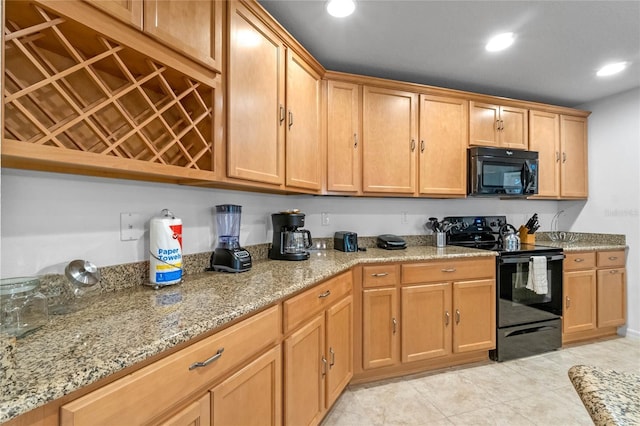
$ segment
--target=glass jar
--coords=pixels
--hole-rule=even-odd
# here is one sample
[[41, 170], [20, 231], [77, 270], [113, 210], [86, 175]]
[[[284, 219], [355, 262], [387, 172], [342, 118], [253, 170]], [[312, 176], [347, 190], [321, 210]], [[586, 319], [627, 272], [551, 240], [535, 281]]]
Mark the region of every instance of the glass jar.
[[39, 278], [29, 277], [19, 277], [17, 278], [6, 278], [0, 280], [0, 331], [1, 331], [13, 336], [20, 337], [39, 328], [48, 322], [48, 312], [47, 297], [39, 291], [40, 283]]

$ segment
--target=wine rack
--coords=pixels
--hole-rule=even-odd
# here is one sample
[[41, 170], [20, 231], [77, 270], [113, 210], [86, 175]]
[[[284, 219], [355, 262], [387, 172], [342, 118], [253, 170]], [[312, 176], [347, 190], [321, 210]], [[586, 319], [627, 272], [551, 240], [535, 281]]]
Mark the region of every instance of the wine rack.
[[[65, 18], [30, 2], [7, 3], [5, 14], [4, 109], [3, 152], [22, 149], [42, 158], [52, 153], [59, 158], [72, 158], [75, 163], [79, 158], [97, 168], [104, 164], [116, 169], [128, 169], [143, 173], [147, 166], [154, 175], [165, 169], [170, 173], [194, 177], [201, 176], [196, 171], [213, 171], [213, 116], [215, 88], [194, 79], [136, 50], [110, 39], [79, 23]], [[76, 153], [86, 153], [81, 158]], [[66, 157], [64, 153], [75, 153]]]

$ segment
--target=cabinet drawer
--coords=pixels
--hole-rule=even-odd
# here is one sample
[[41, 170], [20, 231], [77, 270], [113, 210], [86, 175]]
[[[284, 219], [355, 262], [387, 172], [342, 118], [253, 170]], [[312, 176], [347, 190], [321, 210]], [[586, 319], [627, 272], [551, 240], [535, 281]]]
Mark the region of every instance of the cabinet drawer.
[[430, 282], [457, 281], [467, 279], [490, 278], [495, 277], [495, 264], [496, 260], [493, 256], [483, 259], [472, 259], [474, 260], [461, 259], [441, 260], [422, 263], [412, 263], [402, 265], [402, 284], [410, 284]]
[[393, 286], [399, 282], [399, 265], [374, 265], [370, 266], [363, 266], [363, 287], [366, 288], [376, 287]]
[[[142, 424], [157, 416], [199, 389], [207, 386], [263, 349], [276, 343], [279, 337], [279, 307], [275, 306], [214, 335], [190, 346], [61, 407], [61, 425], [93, 425]], [[194, 368], [194, 364], [210, 359], [220, 351], [221, 355], [206, 366]]]
[[286, 333], [290, 331], [319, 311], [329, 306], [340, 299], [345, 295], [350, 292], [352, 287], [351, 272], [347, 272], [328, 280], [310, 289], [299, 295], [287, 300], [283, 303], [284, 309], [284, 332]]
[[582, 252], [580, 253], [565, 253], [565, 258], [563, 267], [564, 271], [578, 270], [585, 269], [590, 269], [595, 267], [596, 263], [596, 252]]
[[622, 249], [618, 251], [605, 251], [597, 252], [597, 268], [608, 267], [625, 267], [625, 253]]

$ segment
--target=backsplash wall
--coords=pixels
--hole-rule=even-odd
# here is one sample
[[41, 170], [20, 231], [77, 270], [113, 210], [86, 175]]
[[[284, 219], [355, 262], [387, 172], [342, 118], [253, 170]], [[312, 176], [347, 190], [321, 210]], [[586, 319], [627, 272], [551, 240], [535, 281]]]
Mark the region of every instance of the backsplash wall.
[[[441, 218], [446, 215], [505, 214], [510, 222], [517, 226], [525, 222], [530, 215], [537, 211], [541, 219], [541, 230], [550, 230], [551, 219], [558, 210], [558, 202], [537, 200], [453, 199], [376, 198], [298, 195], [288, 196], [172, 185], [9, 169], [2, 169], [1, 184], [2, 209], [1, 214], [1, 277], [52, 273], [62, 273], [67, 263], [74, 259], [87, 259], [99, 266], [106, 266], [148, 260], [148, 220], [166, 207], [183, 220], [183, 248], [185, 254], [212, 251], [216, 244], [214, 206], [218, 204], [242, 204], [241, 245], [250, 245], [270, 242], [272, 237], [270, 214], [281, 210], [297, 208], [306, 214], [306, 228], [316, 237], [331, 237], [335, 231], [348, 230], [363, 236], [373, 236], [384, 233], [412, 235], [429, 233], [423, 226], [429, 216]], [[120, 241], [120, 213], [137, 213], [145, 230], [142, 238], [132, 241]], [[563, 213], [561, 227], [568, 230], [573, 218]], [[329, 225], [321, 226], [322, 212], [328, 213]]]

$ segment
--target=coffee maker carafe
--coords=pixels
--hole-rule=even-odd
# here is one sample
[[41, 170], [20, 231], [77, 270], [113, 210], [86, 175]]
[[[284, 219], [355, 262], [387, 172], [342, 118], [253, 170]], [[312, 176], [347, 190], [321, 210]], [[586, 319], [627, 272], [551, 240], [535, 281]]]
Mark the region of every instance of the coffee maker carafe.
[[239, 241], [241, 210], [241, 206], [226, 204], [216, 206], [216, 216], [218, 244], [211, 257], [209, 270], [232, 272], [242, 272], [250, 270], [252, 265], [251, 257], [248, 251], [240, 246]]
[[312, 246], [312, 240], [310, 232], [300, 228], [304, 226], [305, 214], [297, 211], [291, 212], [284, 212], [272, 214], [273, 232], [273, 241], [272, 246], [269, 251], [269, 258], [277, 260], [304, 260], [309, 259], [310, 253], [306, 250]]

